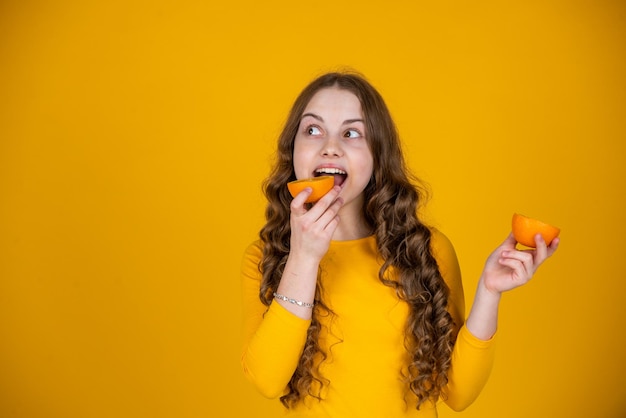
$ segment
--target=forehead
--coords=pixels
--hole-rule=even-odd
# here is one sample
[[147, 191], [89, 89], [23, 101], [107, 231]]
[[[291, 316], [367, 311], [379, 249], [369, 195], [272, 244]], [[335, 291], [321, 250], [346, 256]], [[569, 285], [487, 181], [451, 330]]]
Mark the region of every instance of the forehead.
[[330, 112], [334, 113], [338, 112], [347, 113], [351, 113], [355, 116], [362, 116], [361, 104], [357, 96], [353, 93], [347, 90], [334, 87], [322, 89], [315, 93], [305, 108], [305, 112]]

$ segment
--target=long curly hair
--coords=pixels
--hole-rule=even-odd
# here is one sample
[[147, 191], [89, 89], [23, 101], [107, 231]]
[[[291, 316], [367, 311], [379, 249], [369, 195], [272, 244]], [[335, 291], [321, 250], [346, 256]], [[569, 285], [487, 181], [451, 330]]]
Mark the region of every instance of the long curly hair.
[[[268, 202], [266, 209], [266, 223], [259, 233], [264, 246], [260, 267], [262, 274], [260, 299], [267, 307], [271, 302], [273, 293], [279, 285], [290, 249], [290, 195], [285, 183], [295, 179], [293, 160], [294, 141], [302, 115], [311, 98], [321, 89], [333, 87], [347, 90], [358, 96], [364, 117], [366, 136], [374, 162], [373, 176], [366, 188], [363, 211], [366, 220], [373, 229], [379, 253], [383, 261], [378, 275], [381, 282], [395, 289], [398, 297], [406, 302], [410, 307], [405, 333], [405, 345], [410, 357], [405, 376], [408, 388], [417, 396], [417, 409], [427, 400], [436, 401], [442, 394], [442, 388], [447, 384], [453, 346], [456, 338], [455, 325], [447, 309], [449, 290], [442, 277], [430, 247], [431, 231], [418, 217], [418, 209], [425, 195], [425, 190], [421, 183], [409, 173], [404, 160], [397, 131], [385, 102], [373, 86], [360, 75], [349, 72], [334, 72], [320, 76], [309, 84], [296, 99], [279, 137], [275, 165], [262, 187]], [[319, 286], [315, 298], [316, 303], [303, 352], [298, 365], [288, 385], [288, 391], [280, 400], [288, 409], [308, 395], [320, 399], [320, 392], [312, 392], [312, 382], [317, 382], [319, 386], [330, 383], [320, 375], [314, 359], [321, 356], [322, 362], [327, 356], [318, 342], [321, 326], [319, 316], [332, 313], [323, 302]]]

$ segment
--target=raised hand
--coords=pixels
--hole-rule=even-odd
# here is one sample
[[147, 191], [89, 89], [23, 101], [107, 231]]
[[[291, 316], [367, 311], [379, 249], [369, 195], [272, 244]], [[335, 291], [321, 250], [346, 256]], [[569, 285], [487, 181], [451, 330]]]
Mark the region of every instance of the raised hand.
[[532, 278], [539, 266], [555, 252], [558, 247], [559, 239], [555, 238], [548, 247], [540, 235], [535, 236], [536, 249], [520, 250], [516, 249], [516, 241], [511, 233], [503, 243], [494, 250], [487, 260], [477, 288], [471, 310], [466, 322], [466, 326], [471, 333], [478, 338], [486, 340], [492, 337], [496, 331], [498, 319], [498, 310], [502, 293], [526, 284]]
[[312, 191], [309, 187], [305, 189], [295, 197], [291, 203], [291, 215], [290, 219], [291, 233], [290, 254], [299, 258], [303, 256], [310, 257], [318, 263], [327, 252], [334, 233], [339, 223], [338, 211], [343, 204], [343, 200], [337, 196], [342, 188], [336, 186], [312, 206], [308, 210], [305, 201]]
[[[336, 186], [309, 209], [305, 205], [305, 201], [311, 192], [310, 188], [305, 189], [294, 198], [291, 204], [291, 213], [290, 220], [291, 232], [290, 251], [277, 292], [287, 298], [309, 304], [313, 303], [317, 282], [317, 275], [319, 263], [328, 250], [333, 234], [339, 223], [338, 212], [343, 204], [343, 200], [337, 196], [342, 188]], [[307, 320], [311, 317], [312, 309], [278, 298], [277, 302], [292, 313]]]
[[485, 288], [491, 292], [500, 293], [516, 288], [530, 281], [534, 274], [541, 264], [555, 252], [560, 240], [556, 237], [548, 247], [539, 233], [535, 238], [536, 249], [520, 250], [516, 249], [516, 241], [511, 233], [507, 238], [488, 258], [484, 268], [482, 280]]

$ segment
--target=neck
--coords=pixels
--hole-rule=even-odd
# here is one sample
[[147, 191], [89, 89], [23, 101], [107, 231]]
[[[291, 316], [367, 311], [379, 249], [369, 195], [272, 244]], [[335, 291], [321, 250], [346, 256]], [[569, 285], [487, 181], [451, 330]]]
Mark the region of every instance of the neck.
[[373, 229], [365, 220], [362, 209], [362, 206], [351, 205], [345, 206], [339, 211], [339, 224], [333, 235], [333, 241], [344, 241], [364, 238], [372, 234]]

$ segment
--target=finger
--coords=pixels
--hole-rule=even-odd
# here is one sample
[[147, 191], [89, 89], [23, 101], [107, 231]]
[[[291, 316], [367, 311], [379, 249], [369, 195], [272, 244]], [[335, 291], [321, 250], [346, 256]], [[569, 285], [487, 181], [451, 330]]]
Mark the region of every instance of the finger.
[[339, 194], [341, 190], [341, 186], [334, 186], [333, 188], [318, 201], [317, 201], [309, 211], [314, 218], [319, 219], [329, 208], [337, 199]]
[[320, 216], [317, 221], [325, 228], [338, 217], [338, 213], [344, 202], [341, 197], [337, 197], [331, 204]]
[[337, 228], [338, 224], [339, 224], [340, 220], [339, 216], [337, 215], [326, 225], [325, 230], [326, 232], [332, 236], [332, 235]]
[[512, 232], [510, 232], [506, 239], [502, 242], [501, 247], [511, 249], [515, 248], [515, 246], [517, 242]]
[[509, 250], [507, 251], [503, 251], [501, 255], [501, 259], [514, 259], [526, 264], [533, 264], [533, 255], [531, 251], [523, 250]]
[[325, 203], [329, 205], [337, 198], [342, 189], [340, 186], [334, 186], [331, 190], [324, 195], [316, 204], [316, 205], [320, 203]]
[[560, 242], [560, 238], [556, 237], [558, 238], [554, 238], [548, 247], [547, 251], [547, 255], [548, 257], [552, 256], [559, 246]]
[[547, 245], [541, 234], [536, 234], [534, 238], [535, 239], [536, 249], [535, 247], [536, 254], [535, 261], [538, 265], [542, 263], [548, 256]]
[[516, 280], [526, 282], [533, 276], [528, 274], [526, 267], [522, 261], [517, 259], [511, 258], [500, 258], [498, 261], [500, 265], [509, 268], [511, 271], [511, 276]]
[[522, 251], [514, 250], [512, 251], [505, 251], [502, 253], [501, 260], [506, 262], [513, 260], [519, 263], [523, 268], [524, 273], [528, 275], [532, 275], [535, 269], [535, 265], [534, 258], [532, 252], [528, 251]]
[[304, 215], [307, 211], [304, 205], [306, 200], [311, 194], [313, 190], [311, 187], [307, 187], [296, 195], [294, 199], [291, 201], [290, 206], [291, 212], [296, 215]]
[[536, 236], [537, 252], [537, 260], [539, 264], [543, 263], [546, 259], [552, 256], [559, 246], [560, 240], [559, 238], [554, 238], [550, 244], [551, 245], [547, 245], [543, 239], [538, 239]]

